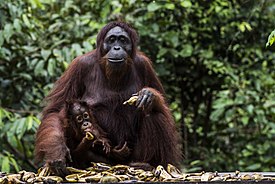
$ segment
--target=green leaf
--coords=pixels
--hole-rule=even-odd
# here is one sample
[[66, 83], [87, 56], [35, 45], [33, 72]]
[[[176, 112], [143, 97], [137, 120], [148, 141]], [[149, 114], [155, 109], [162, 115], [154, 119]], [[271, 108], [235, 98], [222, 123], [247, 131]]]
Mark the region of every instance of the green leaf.
[[243, 32], [245, 31], [245, 25], [244, 24], [240, 24], [239, 27], [240, 31]]
[[248, 22], [242, 22], [239, 26], [240, 31], [243, 32], [247, 30], [247, 31], [251, 31], [252, 29], [252, 28]]
[[192, 6], [192, 5], [191, 1], [187, 0], [184, 0], [181, 2], [181, 6], [187, 8], [193, 7]]
[[3, 45], [4, 41], [4, 35], [3, 31], [0, 30], [0, 47]]
[[174, 114], [173, 112], [174, 119], [175, 117], [176, 122], [178, 122], [182, 117], [181, 113], [177, 112], [175, 112]]
[[51, 59], [48, 61], [47, 70], [50, 76], [54, 76], [55, 72], [56, 65], [55, 60]]
[[155, 23], [153, 25], [152, 23], [152, 28], [154, 32], [159, 32], [159, 25]]
[[259, 171], [262, 167], [260, 163], [257, 163], [250, 165], [247, 167], [246, 168], [247, 171]]
[[147, 6], [147, 10], [150, 12], [153, 12], [159, 9], [160, 8], [162, 7], [159, 5], [154, 1], [152, 2]]
[[33, 116], [28, 116], [26, 119], [25, 123], [27, 127], [27, 130], [30, 130], [32, 128], [33, 124]]
[[218, 109], [233, 105], [234, 103], [234, 101], [232, 99], [228, 98], [220, 98], [218, 99], [214, 102], [213, 107], [214, 109]]
[[250, 105], [247, 106], [247, 111], [249, 114], [253, 114], [254, 108], [254, 106], [250, 104]]
[[41, 0], [27, 0], [32, 4], [33, 8], [37, 8], [44, 9], [44, 5], [39, 1]]
[[31, 46], [23, 46], [22, 48], [25, 50], [29, 52], [33, 52], [37, 50], [37, 47]]
[[37, 128], [41, 123], [41, 122], [37, 117], [33, 116], [33, 124], [32, 129], [34, 130], [38, 129]]
[[191, 56], [193, 52], [193, 48], [192, 45], [188, 44], [184, 45], [182, 50], [181, 50], [179, 54], [181, 55], [179, 56], [186, 57], [190, 57]]
[[26, 14], [23, 14], [22, 17], [23, 21], [27, 27], [31, 28], [32, 26]]
[[214, 54], [215, 53], [211, 50], [202, 50], [200, 54], [200, 58], [201, 57], [208, 59], [212, 58]]
[[272, 46], [275, 41], [275, 30], [273, 30], [270, 34], [268, 38], [268, 40], [266, 44], [266, 47], [271, 46]]
[[29, 74], [25, 73], [21, 73], [20, 72], [19, 77], [25, 80], [31, 81], [32, 80], [32, 76]]
[[211, 113], [210, 118], [210, 119], [214, 121], [218, 121], [220, 117], [224, 112], [224, 109], [223, 108], [219, 108], [215, 110]]
[[13, 34], [14, 32], [13, 28], [11, 24], [6, 24], [4, 28], [3, 35], [7, 42], [9, 42], [10, 38]]
[[179, 38], [178, 34], [174, 31], [170, 31], [166, 33], [165, 36], [165, 41], [169, 43], [173, 48], [176, 48], [179, 44]]
[[264, 104], [264, 108], [266, 108], [275, 107], [275, 101], [273, 100], [267, 100]]
[[13, 23], [13, 25], [17, 32], [21, 32], [22, 26], [21, 28], [20, 20], [16, 18]]
[[41, 122], [37, 117], [33, 116], [33, 120], [38, 124], [42, 123]]
[[80, 45], [78, 44], [73, 44], [72, 47], [76, 52], [76, 54], [77, 56], [82, 55], [83, 51], [82, 53], [82, 49]]
[[46, 61], [50, 55], [51, 53], [51, 51], [50, 50], [46, 50], [42, 49], [41, 51], [41, 55], [44, 60]]
[[68, 68], [69, 64], [67, 62], [63, 61], [62, 64], [63, 69], [66, 70]]
[[193, 166], [201, 164], [202, 161], [200, 160], [195, 160], [191, 162], [190, 165]]
[[10, 171], [9, 157], [5, 156], [4, 155], [2, 162], [1, 170], [2, 172], [6, 172], [9, 173]]
[[17, 173], [18, 171], [19, 173], [20, 169], [17, 163], [14, 158], [10, 157], [10, 161], [15, 169]]
[[160, 58], [168, 52], [169, 51], [165, 48], [161, 47], [158, 53], [157, 57]]
[[251, 31], [252, 29], [251, 25], [250, 24], [246, 22], [245, 24], [246, 30]]
[[38, 62], [37, 63], [35, 67], [35, 71], [34, 72], [35, 76], [39, 76], [41, 73], [42, 75], [42, 73], [44, 70], [44, 66], [45, 62], [42, 60]]
[[245, 125], [247, 125], [249, 121], [249, 117], [245, 116], [241, 118], [242, 123]]
[[83, 43], [83, 48], [84, 48], [86, 52], [93, 50], [93, 47], [89, 42], [85, 41]]
[[17, 140], [14, 134], [13, 133], [15, 132], [7, 132], [6, 136], [7, 134], [7, 140], [13, 147], [17, 147]]
[[165, 8], [167, 9], [174, 10], [175, 8], [175, 4], [171, 3], [167, 3], [166, 5], [165, 3]]
[[250, 151], [245, 149], [245, 150], [242, 151], [242, 155], [245, 157], [249, 157], [249, 156], [253, 155], [253, 152]]
[[12, 121], [13, 117], [13, 114], [11, 112], [7, 111], [6, 110], [2, 108], [3, 116], [3, 117], [7, 117], [8, 119]]
[[22, 138], [26, 130], [26, 123], [25, 125], [26, 118], [22, 118], [17, 121], [15, 122], [17, 123], [16, 130], [16, 134], [20, 140]]

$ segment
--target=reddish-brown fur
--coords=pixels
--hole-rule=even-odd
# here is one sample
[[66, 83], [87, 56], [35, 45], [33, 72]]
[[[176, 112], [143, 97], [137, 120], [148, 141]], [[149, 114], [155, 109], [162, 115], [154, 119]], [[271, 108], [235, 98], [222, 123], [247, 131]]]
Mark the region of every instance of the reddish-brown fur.
[[[112, 22], [103, 28], [98, 35], [97, 40], [97, 49], [86, 54], [78, 57], [72, 62], [67, 70], [56, 83], [54, 88], [47, 98], [49, 103], [43, 112], [42, 123], [37, 131], [35, 154], [37, 159], [40, 161], [50, 162], [57, 159], [61, 160], [65, 160], [66, 152], [67, 148], [63, 125], [65, 100], [80, 99], [86, 101], [92, 109], [98, 123], [107, 134], [113, 146], [121, 146], [126, 142], [131, 151], [130, 156], [123, 161], [116, 161], [125, 163], [136, 162], [146, 162], [154, 166], [159, 164], [166, 165], [170, 163], [178, 165], [181, 157], [178, 145], [178, 137], [174, 122], [170, 111], [164, 99], [164, 90], [153, 69], [151, 61], [142, 53], [136, 50], [138, 37], [134, 29], [122, 22]], [[119, 74], [112, 73], [108, 74], [106, 67], [108, 67], [103, 58], [105, 54], [102, 49], [102, 43], [105, 36], [108, 31], [117, 26], [122, 27], [129, 35], [133, 44], [133, 51], [128, 59], [127, 70]], [[155, 98], [151, 109], [144, 111], [138, 109], [134, 106], [127, 105], [123, 105], [123, 102], [130, 98], [132, 94], [136, 93], [144, 88], [148, 88], [154, 94]], [[110, 162], [115, 163], [116, 159], [111, 159]]]

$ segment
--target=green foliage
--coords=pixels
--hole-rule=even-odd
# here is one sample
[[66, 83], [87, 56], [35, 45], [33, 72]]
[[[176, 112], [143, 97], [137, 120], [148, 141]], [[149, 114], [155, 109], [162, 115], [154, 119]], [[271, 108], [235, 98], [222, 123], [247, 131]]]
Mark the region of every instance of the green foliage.
[[266, 44], [266, 47], [271, 46], [272, 46], [275, 41], [275, 30], [273, 30], [270, 34], [268, 38], [268, 40]]
[[[274, 171], [275, 131], [275, 53], [270, 49], [274, 44], [274, 31], [273, 16], [274, 2], [249, 0], [244, 2], [235, 0], [230, 1], [224, 0], [202, 1], [191, 0], [177, 1], [151, 1], [129, 0], [97, 1], [89, 0], [84, 2], [79, 0], [56, 1], [52, 0], [30, 0], [26, 1], [0, 0], [0, 84], [1, 88], [0, 99], [0, 134], [1, 138], [0, 161], [2, 171], [17, 171], [22, 168], [27, 169], [34, 169], [33, 162], [33, 152], [35, 132], [39, 124], [39, 117], [43, 104], [43, 100], [56, 81], [74, 58], [95, 48], [96, 36], [101, 27], [111, 20], [125, 20], [133, 25], [139, 31], [140, 39], [140, 49], [152, 59], [155, 68], [164, 85], [174, 117], [182, 133], [183, 146], [185, 157], [183, 165], [188, 171], [207, 170], [229, 171], [238, 169], [242, 171]], [[266, 39], [269, 32], [271, 33], [266, 44]]]
[[[25, 162], [29, 163], [26, 168], [34, 169], [34, 164], [29, 159], [33, 157], [34, 141], [34, 134], [40, 122], [35, 116], [31, 115], [24, 117], [16, 113], [12, 113], [0, 107], [0, 130], [1, 128], [0, 137], [3, 144], [1, 144], [1, 151], [0, 155], [1, 171], [9, 172], [12, 170], [19, 171], [20, 168], [19, 163], [21, 166]], [[13, 151], [13, 154], [9, 153]], [[15, 158], [20, 158], [18, 159]]]

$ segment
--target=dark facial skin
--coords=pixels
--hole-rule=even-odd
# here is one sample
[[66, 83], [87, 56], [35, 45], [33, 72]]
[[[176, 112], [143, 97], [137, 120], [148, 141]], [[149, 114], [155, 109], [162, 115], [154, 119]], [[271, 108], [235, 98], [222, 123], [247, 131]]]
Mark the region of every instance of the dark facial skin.
[[132, 53], [132, 45], [131, 40], [127, 32], [122, 29], [122, 28], [117, 26], [108, 31], [106, 35], [103, 43], [103, 47], [104, 53], [107, 53], [105, 57], [107, 57], [109, 64], [113, 66], [117, 66], [125, 64], [126, 62], [127, 57]]
[[77, 116], [76, 119], [76, 120], [79, 124], [78, 123], [79, 128], [84, 135], [85, 133], [85, 132], [89, 131], [89, 127], [90, 129], [92, 125], [90, 118], [89, 119], [89, 114], [87, 112], [83, 112], [83, 113]]

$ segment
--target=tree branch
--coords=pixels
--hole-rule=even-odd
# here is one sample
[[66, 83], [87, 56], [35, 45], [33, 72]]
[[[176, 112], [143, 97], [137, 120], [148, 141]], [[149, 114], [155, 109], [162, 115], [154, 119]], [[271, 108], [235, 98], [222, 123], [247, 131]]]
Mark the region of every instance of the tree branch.
[[5, 110], [15, 113], [30, 114], [36, 114], [39, 112], [37, 111], [33, 111], [25, 110], [21, 110], [17, 109], [19, 110], [10, 108], [4, 108]]

